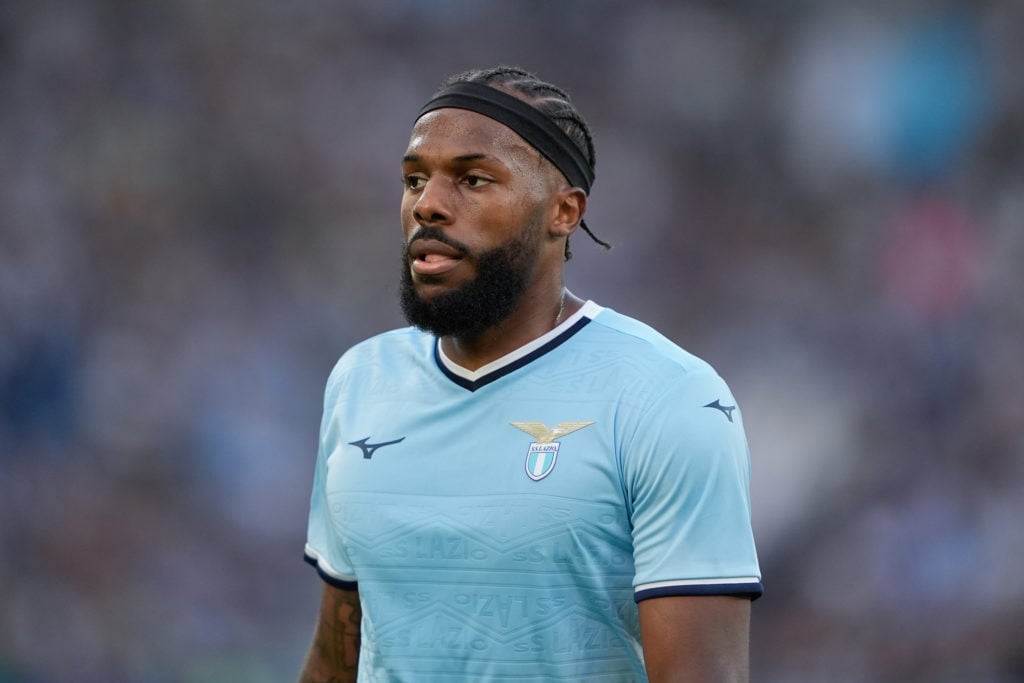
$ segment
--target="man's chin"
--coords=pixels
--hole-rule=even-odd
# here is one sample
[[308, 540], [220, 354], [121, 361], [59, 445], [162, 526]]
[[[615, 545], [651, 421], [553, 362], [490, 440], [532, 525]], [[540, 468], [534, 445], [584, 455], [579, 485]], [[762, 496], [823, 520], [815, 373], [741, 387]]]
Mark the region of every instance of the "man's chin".
[[444, 285], [424, 286], [414, 284], [403, 289], [401, 300], [403, 312], [408, 322], [419, 329], [440, 336], [475, 336], [497, 321], [491, 318], [492, 311], [465, 297], [465, 292], [453, 287]]
[[412, 283], [411, 293], [414, 298], [415, 302], [422, 306], [428, 306], [440, 298], [452, 293], [458, 291], [458, 286], [454, 285], [446, 279], [441, 277], [436, 277], [422, 278], [413, 276]]

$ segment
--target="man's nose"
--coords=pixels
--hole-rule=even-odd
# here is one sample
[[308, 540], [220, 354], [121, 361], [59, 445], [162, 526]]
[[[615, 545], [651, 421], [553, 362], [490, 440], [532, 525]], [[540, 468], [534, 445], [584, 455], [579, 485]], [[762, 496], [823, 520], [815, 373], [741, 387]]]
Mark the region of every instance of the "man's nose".
[[413, 207], [413, 213], [416, 220], [422, 224], [428, 224], [447, 223], [451, 221], [452, 214], [451, 207], [451, 184], [444, 177], [434, 177], [427, 179], [425, 187], [421, 191]]

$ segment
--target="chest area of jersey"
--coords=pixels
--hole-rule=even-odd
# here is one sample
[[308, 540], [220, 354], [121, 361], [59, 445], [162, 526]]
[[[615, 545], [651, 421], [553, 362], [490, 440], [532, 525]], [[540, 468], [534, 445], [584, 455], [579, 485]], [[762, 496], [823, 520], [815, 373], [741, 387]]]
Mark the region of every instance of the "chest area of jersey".
[[390, 401], [343, 403], [333, 413], [327, 433], [328, 465], [333, 483], [348, 491], [386, 491], [390, 493], [478, 495], [515, 494], [592, 498], [599, 493], [621, 500], [619, 468], [613, 438], [612, 416], [598, 405], [568, 405], [553, 401], [461, 401], [408, 403]]
[[600, 580], [628, 584], [632, 574], [631, 543], [618, 457], [615, 450], [612, 412], [592, 403], [533, 400], [423, 401], [413, 405], [396, 402], [341, 404], [331, 417], [324, 445], [328, 449], [327, 496], [335, 527], [340, 532], [360, 580], [380, 577], [384, 567], [436, 572], [450, 580], [449, 572], [502, 582], [510, 575], [539, 577], [538, 588], [548, 581], [543, 576], [600, 574]]

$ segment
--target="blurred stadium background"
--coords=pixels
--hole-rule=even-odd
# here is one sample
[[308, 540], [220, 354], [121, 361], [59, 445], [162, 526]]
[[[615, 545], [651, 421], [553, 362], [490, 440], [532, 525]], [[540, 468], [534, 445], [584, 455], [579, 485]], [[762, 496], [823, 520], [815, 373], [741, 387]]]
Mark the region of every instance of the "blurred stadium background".
[[1017, 1], [752, 2], [474, 1], [52, 0], [3, 3], [0, 20], [0, 682], [282, 682], [293, 678], [310, 639], [321, 583], [301, 558], [323, 383], [335, 359], [350, 343], [402, 323], [397, 307], [399, 161], [414, 113], [445, 75], [474, 66], [517, 63], [567, 88], [596, 132], [599, 168], [588, 223], [616, 248], [607, 254], [579, 236], [567, 277], [573, 291], [645, 320], [719, 368], [743, 406], [752, 449], [754, 515], [767, 591], [753, 612], [752, 679], [765, 682], [1024, 681], [1024, 524], [1024, 77], [1024, 3]]

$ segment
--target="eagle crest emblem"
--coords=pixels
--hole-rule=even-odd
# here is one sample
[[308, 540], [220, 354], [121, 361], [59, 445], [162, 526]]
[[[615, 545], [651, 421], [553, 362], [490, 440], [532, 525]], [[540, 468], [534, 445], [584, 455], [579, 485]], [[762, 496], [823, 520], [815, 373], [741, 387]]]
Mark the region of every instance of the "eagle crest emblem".
[[512, 422], [511, 425], [535, 438], [528, 451], [525, 464], [526, 473], [533, 481], [538, 481], [549, 475], [553, 469], [556, 461], [560, 445], [558, 440], [566, 436], [593, 424], [595, 421], [577, 421], [573, 422], [561, 422], [550, 428], [542, 422]]

